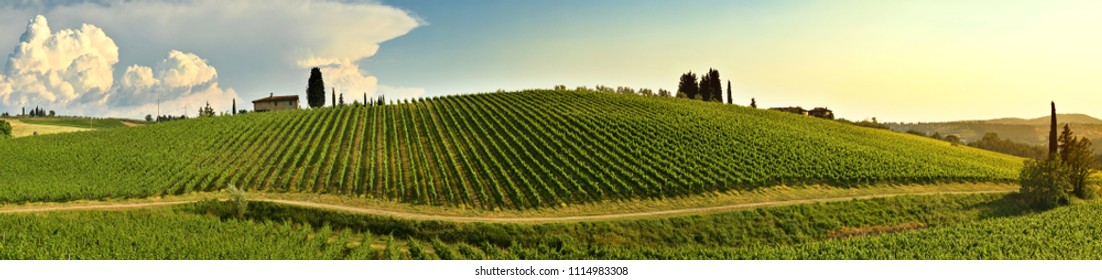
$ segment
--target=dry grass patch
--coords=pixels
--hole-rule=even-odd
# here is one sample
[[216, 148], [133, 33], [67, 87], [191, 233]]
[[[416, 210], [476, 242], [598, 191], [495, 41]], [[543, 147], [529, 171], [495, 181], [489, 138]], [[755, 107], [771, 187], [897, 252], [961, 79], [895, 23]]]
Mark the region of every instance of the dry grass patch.
[[92, 129], [66, 126], [43, 125], [39, 124], [30, 124], [22, 122], [16, 119], [4, 119], [12, 125], [12, 137], [17, 138], [31, 136], [37, 132], [38, 135], [52, 134], [73, 132], [88, 131]]

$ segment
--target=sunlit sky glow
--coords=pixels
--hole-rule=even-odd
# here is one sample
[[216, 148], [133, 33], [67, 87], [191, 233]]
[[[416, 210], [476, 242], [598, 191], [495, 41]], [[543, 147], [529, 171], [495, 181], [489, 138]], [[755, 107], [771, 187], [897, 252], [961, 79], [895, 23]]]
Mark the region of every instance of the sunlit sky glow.
[[[302, 94], [310, 65], [331, 68], [334, 86], [358, 100], [365, 93], [397, 97], [430, 96], [512, 89], [602, 85], [675, 90], [679, 73], [715, 68], [734, 85], [736, 103], [746, 105], [754, 97], [760, 106], [828, 106], [842, 117], [856, 120], [875, 117], [882, 121], [937, 121], [1010, 117], [1036, 117], [1046, 114], [1048, 100], [1055, 100], [1061, 112], [1102, 115], [1102, 1], [506, 1], [471, 1], [295, 2], [197, 0], [127, 3], [120, 1], [19, 1], [0, 5], [0, 53], [17, 48], [30, 20], [41, 13], [49, 22], [49, 30], [80, 29], [84, 23], [100, 28], [118, 46], [117, 63], [109, 65], [114, 81], [109, 88], [82, 98], [44, 98], [35, 90], [54, 90], [52, 86], [36, 87], [34, 82], [48, 80], [45, 74], [15, 82], [22, 74], [9, 69], [3, 72], [8, 85], [0, 84], [0, 109], [17, 112], [22, 100], [99, 115], [144, 116], [151, 107], [143, 94], [170, 94], [179, 106], [211, 99], [238, 98], [239, 106], [269, 93]], [[158, 73], [207, 67], [217, 69], [216, 78], [205, 75], [180, 88]], [[133, 65], [149, 68], [148, 88], [124, 79]], [[229, 101], [211, 100], [212, 104], [227, 105]]]

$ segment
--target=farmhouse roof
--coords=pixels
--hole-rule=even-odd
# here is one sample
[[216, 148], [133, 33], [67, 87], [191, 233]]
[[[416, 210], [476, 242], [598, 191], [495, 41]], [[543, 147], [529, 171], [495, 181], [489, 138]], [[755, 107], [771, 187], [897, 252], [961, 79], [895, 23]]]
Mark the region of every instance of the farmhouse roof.
[[269, 97], [258, 99], [251, 102], [256, 103], [261, 102], [280, 101], [295, 101], [299, 100], [299, 96], [297, 95], [275, 96], [273, 96], [275, 95], [271, 93]]

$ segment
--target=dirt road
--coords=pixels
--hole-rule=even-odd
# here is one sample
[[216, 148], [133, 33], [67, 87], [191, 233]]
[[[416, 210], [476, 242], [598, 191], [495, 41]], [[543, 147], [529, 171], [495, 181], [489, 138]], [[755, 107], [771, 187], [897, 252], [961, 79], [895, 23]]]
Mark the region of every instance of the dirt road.
[[[906, 195], [970, 194], [997, 193], [1004, 193], [1010, 191], [972, 191], [970, 192], [941, 192], [871, 195], [845, 197], [778, 201], [737, 204], [718, 206], [629, 213], [552, 217], [518, 217], [512, 218], [453, 216], [404, 212], [379, 209], [365, 208], [301, 201], [274, 199], [258, 199], [252, 200], [287, 205], [332, 210], [419, 220], [439, 220], [457, 222], [525, 223], [539, 223], [642, 218], [661, 216], [720, 212], [737, 210], [792, 205], [809, 203], [828, 202], [891, 197]], [[59, 211], [102, 210], [116, 210], [171, 206], [197, 202], [195, 201], [172, 201], [170, 202], [124, 203], [92, 205], [72, 205], [32, 206], [17, 208], [0, 209], [0, 214], [29, 213]]]

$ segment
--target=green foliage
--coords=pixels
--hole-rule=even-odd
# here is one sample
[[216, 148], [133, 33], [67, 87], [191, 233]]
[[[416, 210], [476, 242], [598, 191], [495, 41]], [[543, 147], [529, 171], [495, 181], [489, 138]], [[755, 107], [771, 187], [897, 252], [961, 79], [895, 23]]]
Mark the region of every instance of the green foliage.
[[439, 239], [433, 239], [431, 242], [433, 249], [437, 256], [438, 256], [443, 260], [454, 260], [461, 259], [449, 246]]
[[29, 124], [64, 126], [84, 128], [89, 128], [89, 127], [97, 129], [110, 128], [115, 128], [128, 127], [119, 119], [105, 119], [81, 117], [44, 117], [40, 118], [34, 118], [22, 119], [19, 121]]
[[384, 252], [383, 258], [387, 260], [398, 260], [402, 259], [401, 253], [398, 247], [397, 242], [393, 236], [388, 236], [385, 247]]
[[206, 117], [213, 117], [215, 116], [215, 112], [208, 102], [204, 107], [199, 108], [198, 118], [199, 117], [201, 118]]
[[1020, 173], [1020, 179], [1021, 189], [1020, 191], [1033, 207], [1040, 209], [1048, 209], [1067, 204], [1070, 200], [1068, 195], [1073, 189], [1070, 179], [1070, 173], [1058, 157], [1053, 158], [1044, 160], [1027, 160]]
[[[329, 225], [333, 228], [390, 235], [422, 246], [418, 240], [433, 240], [433, 248], [441, 258], [474, 258], [459, 245], [457, 254], [449, 244], [479, 244], [488, 257], [506, 255], [500, 250], [515, 250], [532, 258], [600, 258], [609, 256], [587, 251], [583, 248], [638, 251], [634, 246], [644, 244], [651, 247], [674, 248], [688, 245], [735, 248], [763, 245], [791, 245], [830, 240], [833, 232], [847, 228], [863, 228], [881, 225], [889, 226], [912, 223], [935, 227], [982, 219], [1020, 215], [1026, 210], [1018, 200], [994, 194], [976, 195], [948, 195], [901, 197], [776, 207], [717, 214], [635, 220], [534, 224], [460, 223], [436, 221], [419, 221], [286, 206], [257, 202], [248, 216], [257, 221], [290, 222], [318, 227]], [[215, 208], [198, 208], [197, 213], [213, 213], [225, 217], [233, 216], [228, 210], [209, 210]], [[411, 258], [417, 259], [413, 246], [409, 244]]]
[[857, 122], [853, 122], [845, 119], [837, 119], [838, 122], [864, 127], [878, 129], [886, 130], [890, 130], [890, 127], [884, 124], [879, 123], [874, 117], [872, 120], [862, 120]]
[[347, 259], [346, 251], [333, 248], [345, 248], [350, 241], [337, 238], [332, 242], [326, 241], [332, 235], [318, 236], [322, 231], [303, 226], [280, 222], [257, 222], [232, 219], [228, 220], [166, 209], [151, 209], [134, 211], [101, 211], [59, 212], [37, 215], [0, 215], [0, 237], [1, 243], [0, 259], [185, 259]]
[[11, 163], [0, 174], [2, 202], [61, 201], [115, 197], [140, 197], [222, 189], [231, 184], [245, 190], [323, 193], [371, 197], [417, 204], [462, 206], [480, 209], [533, 209], [577, 203], [688, 196], [727, 191], [750, 191], [765, 186], [821, 184], [840, 186], [859, 186], [882, 183], [1014, 182], [1022, 160], [966, 147], [951, 147], [941, 142], [777, 112], [680, 99], [588, 92], [535, 90], [531, 91], [453, 96], [394, 105], [281, 111], [224, 118], [190, 119], [128, 129], [53, 135], [0, 143], [0, 157]]
[[248, 200], [245, 191], [237, 188], [237, 187], [231, 184], [226, 190], [229, 195], [235, 213], [238, 218], [243, 218], [247, 211], [248, 207]]
[[[731, 259], [956, 259], [995, 259], [1050, 260], [1098, 259], [1102, 254], [1102, 246], [1097, 246], [1097, 240], [1102, 239], [1102, 224], [1097, 221], [1102, 212], [1102, 203], [1088, 203], [1017, 217], [1007, 217], [984, 220], [913, 232], [858, 238], [836, 240], [792, 246], [743, 248], [722, 252], [712, 249], [707, 254], [716, 258]], [[693, 252], [692, 247], [665, 252], [672, 255], [685, 254]]]
[[1043, 146], [1020, 143], [1012, 141], [1008, 139], [1001, 139], [997, 133], [987, 133], [981, 140], [968, 144], [970, 146], [986, 150], [1012, 155], [1025, 158], [1042, 159], [1047, 155], [1047, 151]]
[[309, 107], [313, 108], [324, 107], [325, 99], [324, 83], [322, 73], [319, 68], [315, 67], [311, 69], [306, 92], [307, 99]]
[[1087, 198], [1089, 192], [1087, 184], [1087, 180], [1091, 173], [1094, 162], [1094, 151], [1089, 139], [1076, 137], [1067, 124], [1065, 125], [1061, 134], [1058, 139], [1059, 149], [1059, 156], [1064, 166], [1068, 172], [1070, 182], [1073, 188], [1072, 193], [1082, 198]]
[[0, 137], [6, 138], [10, 138], [12, 134], [12, 126], [8, 122], [4, 120], [0, 120]]
[[698, 82], [696, 74], [689, 72], [681, 75], [678, 87], [677, 94], [679, 98], [683, 95], [685, 98], [692, 99], [697, 99], [700, 90], [700, 86]]
[[432, 260], [423, 249], [421, 246], [420, 242], [415, 239], [409, 239], [407, 242], [407, 248], [411, 259], [416, 260]]
[[[407, 259], [432, 258], [420, 240], [431, 240], [431, 248], [444, 259], [779, 259], [797, 258], [804, 259], [1037, 259], [1096, 258], [1102, 254], [1102, 246], [1082, 246], [1102, 237], [1102, 229], [1095, 218], [1102, 213], [1102, 204], [1090, 202], [1037, 214], [1023, 211], [1016, 199], [994, 194], [914, 196], [776, 207], [718, 214], [636, 220], [532, 224], [458, 223], [435, 221], [414, 221], [257, 203], [258, 211], [249, 211], [247, 219], [232, 219], [231, 202], [211, 201], [173, 208], [118, 211], [56, 212], [40, 214], [0, 215], [0, 238], [3, 242], [0, 259]], [[830, 233], [849, 228], [863, 229], [921, 222], [924, 226], [901, 233], [872, 232], [866, 236], [839, 238]]]

